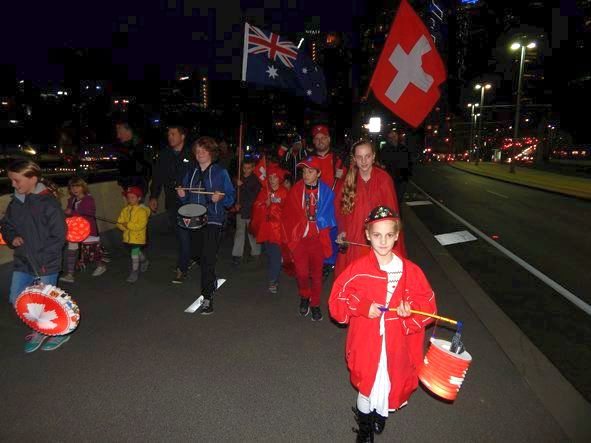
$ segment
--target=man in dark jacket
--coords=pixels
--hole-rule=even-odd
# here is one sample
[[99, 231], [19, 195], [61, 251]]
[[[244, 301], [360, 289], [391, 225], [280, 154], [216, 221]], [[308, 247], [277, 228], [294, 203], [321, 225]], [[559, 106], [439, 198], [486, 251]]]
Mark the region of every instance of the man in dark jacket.
[[181, 126], [170, 126], [167, 133], [168, 147], [161, 150], [159, 157], [154, 166], [152, 182], [150, 188], [149, 208], [155, 213], [158, 208], [158, 199], [162, 191], [164, 191], [165, 203], [165, 207], [167, 211], [171, 229], [175, 228], [179, 203], [175, 188], [179, 185], [186, 172], [194, 167], [194, 158], [189, 149], [185, 144], [186, 138], [186, 129]]
[[387, 171], [393, 178], [399, 206], [402, 207], [402, 201], [404, 194], [411, 172], [411, 160], [408, 148], [403, 142], [400, 135], [397, 130], [393, 129], [387, 134], [388, 143], [384, 145], [379, 154], [380, 161], [384, 166]]
[[119, 143], [115, 145], [119, 157], [118, 162], [119, 174], [118, 183], [124, 189], [133, 186], [139, 186], [145, 194], [151, 171], [150, 162], [145, 158], [144, 147], [139, 141], [138, 137], [134, 133], [129, 123], [121, 121], [116, 123], [116, 136]]

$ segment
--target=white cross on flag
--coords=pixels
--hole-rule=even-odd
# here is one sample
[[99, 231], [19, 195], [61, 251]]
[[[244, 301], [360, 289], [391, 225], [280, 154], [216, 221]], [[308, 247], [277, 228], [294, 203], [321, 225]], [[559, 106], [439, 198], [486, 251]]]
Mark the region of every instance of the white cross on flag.
[[438, 100], [440, 96], [439, 85], [445, 81], [446, 75], [444, 64], [427, 29], [418, 16], [406, 0], [402, 0], [374, 72], [370, 83], [370, 87], [378, 100], [399, 117], [414, 127], [419, 126]]

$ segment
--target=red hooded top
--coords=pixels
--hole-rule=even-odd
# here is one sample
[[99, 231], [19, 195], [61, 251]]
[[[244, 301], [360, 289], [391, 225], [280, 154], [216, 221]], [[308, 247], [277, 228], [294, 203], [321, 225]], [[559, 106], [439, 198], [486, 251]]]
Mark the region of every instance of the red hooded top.
[[[337, 221], [338, 232], [346, 232], [346, 240], [366, 244], [364, 221], [372, 209], [380, 205], [386, 206], [400, 214], [399, 208], [392, 178], [386, 171], [374, 165], [371, 171], [370, 179], [365, 183], [358, 172], [357, 177], [355, 203], [352, 212], [346, 215], [342, 213], [341, 206], [344, 188], [344, 180], [339, 181], [335, 193], [335, 213]], [[338, 253], [335, 269], [335, 276], [339, 275], [351, 262], [367, 254], [372, 249], [350, 245], [345, 253]], [[406, 257], [403, 233], [401, 230], [398, 240], [395, 245], [394, 250], [400, 257]]]
[[[277, 191], [268, 190], [264, 188], [261, 189], [253, 205], [250, 224], [249, 225], [250, 232], [255, 236], [258, 243], [269, 242], [279, 244], [284, 242], [284, 236], [282, 232], [281, 217], [284, 205], [288, 194], [288, 190], [284, 186], [280, 185]], [[267, 199], [270, 198], [270, 205], [267, 207]]]
[[[383, 339], [380, 335], [380, 318], [369, 319], [368, 314], [371, 303], [386, 304], [388, 274], [380, 269], [376, 256], [372, 251], [349, 265], [335, 280], [329, 300], [329, 308], [332, 318], [341, 324], [349, 324], [346, 346], [346, 359], [350, 374], [351, 383], [362, 395], [369, 396], [373, 387], [379, 363]], [[396, 312], [385, 312], [385, 336], [389, 378], [392, 386], [389, 395], [389, 409], [397, 409], [407, 400], [418, 385], [418, 369], [422, 364], [424, 353], [424, 329], [432, 320], [428, 317], [414, 314], [406, 318], [399, 318]], [[436, 313], [435, 295], [421, 269], [409, 260], [402, 258], [403, 272], [390, 301], [389, 307], [398, 307], [401, 300], [408, 301], [412, 309], [430, 313]]]

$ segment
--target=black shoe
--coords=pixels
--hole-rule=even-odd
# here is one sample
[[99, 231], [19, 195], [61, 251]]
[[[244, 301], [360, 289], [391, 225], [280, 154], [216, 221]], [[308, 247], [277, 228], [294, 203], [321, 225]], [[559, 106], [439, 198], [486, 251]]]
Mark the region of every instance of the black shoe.
[[241, 263], [241, 257], [237, 256], [233, 256], [232, 259], [232, 264], [234, 267], [238, 267]]
[[357, 433], [356, 443], [374, 443], [373, 414], [365, 414], [361, 412], [356, 408], [352, 408], [358, 425], [358, 429], [354, 429], [352, 430]]
[[188, 264], [188, 270], [191, 270], [193, 267], [198, 266], [200, 265], [199, 261], [195, 259], [191, 259]]
[[373, 414], [373, 427], [375, 434], [381, 434], [385, 428], [386, 422], [387, 417], [384, 417], [379, 414], [374, 410], [372, 416]]
[[179, 269], [178, 268], [176, 272], [176, 276], [172, 281], [172, 283], [177, 284], [182, 284], [186, 278], [186, 273], [184, 273]]
[[211, 299], [204, 299], [202, 307], [200, 314], [204, 315], [208, 315], [212, 314], [214, 310], [213, 307], [213, 303]]
[[299, 308], [299, 312], [301, 316], [305, 317], [309, 314], [310, 310], [309, 305], [310, 302], [308, 298], [301, 297], [300, 305]]
[[312, 321], [320, 321], [324, 318], [323, 317], [320, 307], [311, 307], [312, 317]]

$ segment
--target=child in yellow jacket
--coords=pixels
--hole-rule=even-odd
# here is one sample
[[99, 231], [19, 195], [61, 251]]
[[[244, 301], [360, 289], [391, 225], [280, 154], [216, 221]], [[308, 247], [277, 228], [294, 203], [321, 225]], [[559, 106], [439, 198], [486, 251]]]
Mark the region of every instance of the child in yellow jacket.
[[141, 203], [143, 193], [140, 187], [132, 186], [124, 192], [128, 205], [123, 208], [117, 220], [117, 226], [123, 233], [123, 241], [130, 249], [132, 265], [132, 270], [126, 282], [133, 283], [137, 282], [139, 275], [139, 271], [143, 272], [147, 271], [149, 265], [149, 261], [142, 250], [146, 243], [146, 234], [148, 221], [150, 214], [150, 209]]

